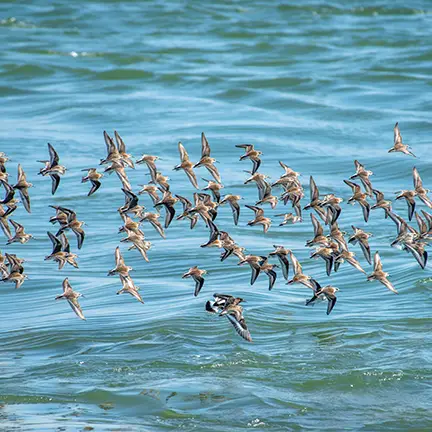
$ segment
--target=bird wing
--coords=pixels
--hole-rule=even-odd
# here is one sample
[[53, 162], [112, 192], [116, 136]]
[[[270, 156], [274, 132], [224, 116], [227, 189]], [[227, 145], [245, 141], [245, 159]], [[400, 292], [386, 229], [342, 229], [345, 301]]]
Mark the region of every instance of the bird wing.
[[85, 318], [80, 305], [77, 299], [75, 298], [67, 298], [68, 302], [72, 309], [80, 319], [85, 320], [87, 319]]
[[209, 157], [210, 155], [211, 150], [208, 142], [205, 136], [204, 132], [203, 131], [201, 135], [202, 153], [202, 157], [206, 157], [205, 156]]
[[379, 252], [377, 251], [374, 256], [374, 272], [378, 271], [382, 271], [382, 264], [381, 259], [379, 255]]
[[59, 164], [59, 158], [58, 154], [54, 148], [50, 143], [48, 143], [48, 147], [50, 156], [50, 168], [52, 168], [57, 165]]
[[394, 144], [402, 143], [402, 138], [399, 127], [398, 123], [397, 121], [394, 127]]
[[62, 249], [62, 244], [59, 239], [50, 232], [48, 231], [47, 233], [52, 243], [53, 247], [52, 254], [54, 254], [60, 252]]
[[238, 334], [244, 339], [249, 342], [253, 342], [249, 331], [246, 325], [244, 318], [240, 319], [240, 321], [238, 321], [235, 315], [231, 314], [227, 314], [226, 316]]

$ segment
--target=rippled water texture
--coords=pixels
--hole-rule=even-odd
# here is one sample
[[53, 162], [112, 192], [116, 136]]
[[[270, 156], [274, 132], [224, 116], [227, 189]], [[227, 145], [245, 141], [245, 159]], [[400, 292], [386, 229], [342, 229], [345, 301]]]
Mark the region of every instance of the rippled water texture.
[[[6, 165], [14, 182], [19, 161], [31, 182], [32, 215], [19, 208], [13, 216], [36, 238], [25, 245], [5, 246], [5, 237], [0, 237], [1, 249], [24, 257], [29, 278], [18, 291], [10, 284], [0, 285], [0, 430], [80, 430], [91, 427], [98, 431], [185, 430], [213, 431], [262, 430], [306, 430], [423, 431], [432, 429], [431, 316], [431, 266], [423, 271], [411, 256], [388, 245], [395, 234], [394, 223], [384, 219], [382, 211], [373, 211], [368, 225], [363, 222], [360, 207], [345, 204], [351, 192], [341, 181], [353, 174], [356, 157], [374, 172], [373, 185], [390, 197], [398, 190], [412, 188], [411, 170], [415, 163], [426, 185], [432, 188], [431, 2], [374, 1], [292, 2], [286, 5], [262, 1], [70, 2], [59, 0], [55, 2], [1, 3], [0, 91], [1, 149], [13, 159]], [[124, 201], [117, 176], [105, 176], [101, 189], [88, 199], [88, 184], [80, 184], [81, 169], [96, 165], [106, 152], [101, 131], [119, 130], [133, 156], [150, 153], [162, 156], [157, 166], [171, 178], [173, 192], [192, 198], [192, 188], [183, 172], [171, 171], [178, 162], [177, 141], [182, 140], [194, 162], [200, 157], [200, 132], [206, 132], [227, 192], [243, 195], [243, 205], [256, 203], [256, 187], [242, 184], [251, 163], [237, 161], [242, 152], [233, 145], [250, 141], [264, 152], [261, 171], [276, 180], [282, 173], [277, 161], [282, 160], [302, 175], [307, 204], [309, 175], [313, 174], [322, 194], [334, 192], [345, 198], [340, 224], [347, 233], [353, 223], [373, 233], [371, 251], [379, 250], [386, 270], [401, 295], [396, 296], [377, 283], [367, 283], [363, 275], [345, 263], [329, 280], [322, 260], [313, 261], [303, 243], [313, 236], [308, 211], [304, 223], [279, 228], [275, 222], [266, 236], [260, 228], [245, 226], [253, 213], [242, 207], [239, 226], [234, 228], [229, 207], [221, 207], [216, 223], [251, 253], [266, 255], [276, 243], [292, 248], [308, 274], [340, 288], [337, 306], [328, 317], [323, 303], [306, 309], [304, 302], [310, 295], [309, 289], [284, 284], [281, 275], [270, 293], [265, 274], [250, 288], [248, 267], [237, 267], [234, 257], [221, 264], [218, 250], [198, 248], [209, 236], [202, 222], [191, 232], [186, 221], [174, 221], [163, 241], [150, 226], [143, 226], [153, 246], [148, 264], [122, 244], [121, 249], [146, 302], [144, 306], [131, 297], [114, 295], [121, 286], [118, 278], [105, 276], [114, 264], [114, 249], [119, 243], [121, 221], [116, 210]], [[58, 270], [55, 263], [42, 261], [52, 248], [45, 232], [50, 229], [51, 204], [72, 207], [86, 224], [87, 237], [79, 254], [79, 268]], [[214, 292], [230, 293], [247, 298], [244, 313], [255, 343], [249, 344], [239, 338], [226, 320], [205, 314], [204, 305]], [[54, 145], [68, 169], [55, 196], [50, 196], [50, 179], [36, 175], [47, 154], [47, 141]], [[54, 302], [65, 276], [86, 297], [80, 300], [88, 321], [78, 320], [65, 302]], [[392, 144], [395, 121], [419, 158], [387, 153]], [[199, 297], [193, 298], [193, 280], [181, 279], [182, 273], [195, 264], [209, 271]], [[134, 190], [149, 180], [146, 168], [128, 171]], [[358, 246], [353, 247], [363, 267], [371, 271]], [[397, 202], [394, 209], [406, 217], [406, 203]], [[265, 213], [272, 216], [286, 210], [281, 206]], [[151, 210], [151, 200], [143, 196], [141, 200]], [[72, 249], [76, 252], [76, 239], [70, 235]], [[196, 174], [209, 177], [202, 168]]]

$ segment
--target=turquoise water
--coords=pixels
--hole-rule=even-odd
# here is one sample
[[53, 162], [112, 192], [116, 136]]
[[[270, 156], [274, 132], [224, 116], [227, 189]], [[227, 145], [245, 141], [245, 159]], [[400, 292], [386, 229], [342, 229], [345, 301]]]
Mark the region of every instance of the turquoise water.
[[[5, 237], [0, 238], [1, 250], [25, 257], [28, 279], [18, 291], [10, 284], [0, 285], [0, 430], [81, 430], [92, 427], [97, 431], [186, 430], [208, 431], [267, 430], [302, 430], [423, 431], [432, 429], [431, 315], [432, 285], [430, 265], [423, 271], [411, 256], [388, 246], [395, 235], [395, 225], [374, 210], [366, 226], [359, 207], [345, 204], [351, 192], [342, 182], [352, 174], [356, 157], [374, 172], [373, 185], [391, 197], [396, 190], [412, 188], [411, 170], [415, 163], [427, 187], [432, 187], [431, 129], [432, 11], [430, 2], [336, 1], [326, 4], [308, 1], [279, 5], [274, 2], [180, 2], [50, 2], [0, 4], [0, 87], [1, 149], [13, 159], [6, 165], [13, 180], [21, 162], [31, 183], [32, 215], [19, 208], [13, 215], [36, 238], [24, 245], [5, 246]], [[307, 211], [304, 223], [279, 228], [275, 222], [266, 236], [260, 228], [246, 226], [253, 213], [242, 207], [239, 226], [233, 226], [230, 207], [221, 207], [216, 223], [252, 254], [268, 254], [277, 243], [293, 249], [307, 274], [340, 288], [335, 310], [327, 317], [323, 303], [306, 309], [304, 302], [311, 292], [299, 285], [286, 286], [281, 275], [270, 293], [265, 275], [251, 288], [249, 267], [237, 267], [234, 257], [221, 264], [218, 250], [198, 248], [209, 236], [201, 221], [193, 232], [186, 221], [173, 221], [164, 240], [148, 225], [142, 227], [153, 246], [146, 264], [137, 252], [120, 247], [145, 300], [144, 306], [129, 296], [115, 296], [121, 282], [105, 274], [114, 266], [114, 251], [122, 236], [116, 233], [121, 221], [116, 210], [124, 201], [117, 176], [105, 176], [100, 191], [88, 198], [89, 185], [80, 183], [81, 169], [96, 165], [106, 154], [102, 131], [118, 130], [135, 158], [146, 152], [162, 156], [157, 166], [171, 178], [173, 192], [191, 197], [193, 190], [184, 173], [171, 171], [179, 160], [177, 142], [181, 139], [194, 162], [200, 157], [200, 132], [205, 131], [219, 166], [226, 192], [243, 195], [245, 204], [255, 204], [257, 194], [254, 185], [242, 185], [252, 164], [238, 161], [241, 151], [233, 146], [250, 141], [263, 151], [261, 171], [275, 180], [282, 174], [279, 159], [301, 173], [308, 203], [308, 178], [312, 174], [322, 194], [334, 192], [345, 199], [339, 225], [348, 232], [352, 223], [373, 233], [371, 251], [379, 250], [383, 263], [400, 295], [394, 295], [378, 283], [367, 283], [363, 275], [347, 264], [328, 279], [323, 261], [310, 260], [304, 242], [313, 236]], [[53, 212], [47, 205], [62, 205], [75, 209], [88, 234], [79, 255], [79, 270], [66, 267], [59, 272], [55, 263], [42, 261], [52, 248], [45, 231], [53, 228], [48, 221]], [[226, 320], [205, 314], [204, 305], [214, 292], [232, 293], [247, 299], [244, 314], [255, 343], [249, 344], [239, 338]], [[35, 160], [47, 158], [46, 142], [52, 142], [68, 170], [53, 198], [50, 179], [36, 175], [41, 165]], [[54, 302], [65, 276], [85, 298], [80, 301], [88, 321], [78, 320], [66, 303]], [[393, 143], [393, 125], [397, 121], [418, 159], [386, 153]], [[209, 271], [199, 297], [193, 298], [194, 282], [180, 277], [193, 264]], [[127, 171], [134, 190], [149, 180], [146, 167]], [[371, 270], [357, 245], [353, 247], [364, 269]], [[395, 210], [406, 218], [406, 203], [396, 202]], [[282, 205], [265, 212], [271, 216], [285, 211]], [[142, 195], [141, 202], [151, 209], [151, 199]], [[198, 177], [208, 177], [206, 169], [198, 169]], [[72, 250], [76, 251], [76, 239], [70, 235]]]

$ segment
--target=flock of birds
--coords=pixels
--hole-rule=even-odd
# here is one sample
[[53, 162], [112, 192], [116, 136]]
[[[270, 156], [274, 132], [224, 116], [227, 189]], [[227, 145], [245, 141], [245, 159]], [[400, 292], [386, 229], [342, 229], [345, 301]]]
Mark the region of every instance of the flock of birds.
[[[151, 180], [137, 194], [133, 192], [126, 170], [136, 168], [131, 156], [127, 153], [125, 143], [116, 131], [113, 139], [104, 131], [107, 156], [100, 161], [105, 173], [116, 173], [122, 185], [125, 202], [118, 210], [124, 225], [118, 230], [127, 236], [119, 241], [131, 244], [129, 250], [136, 249], [145, 261], [149, 261], [150, 241], [146, 240], [141, 224], [148, 221], [162, 238], [173, 219], [189, 221], [192, 230], [200, 219], [209, 230], [209, 239], [201, 248], [215, 247], [223, 250], [219, 260], [223, 261], [232, 255], [238, 258], [238, 265], [250, 265], [252, 286], [262, 272], [269, 278], [269, 291], [273, 288], [277, 278], [276, 268], [280, 267], [287, 284], [301, 284], [312, 290], [312, 296], [305, 304], [309, 305], [318, 300], [327, 300], [327, 316], [336, 305], [338, 288], [331, 285], [322, 287], [315, 278], [303, 273], [302, 267], [291, 249], [278, 245], [267, 255], [245, 254], [245, 248], [236, 243], [228, 232], [219, 230], [215, 222], [220, 206], [227, 204], [231, 207], [235, 226], [239, 221], [241, 196], [230, 194], [222, 196], [221, 191], [224, 187], [205, 135], [201, 135], [202, 152], [200, 161], [192, 163], [184, 146], [179, 142], [180, 163], [173, 169], [177, 171], [184, 171], [193, 187], [199, 189], [195, 169], [205, 167], [213, 178], [202, 190], [211, 193], [195, 192], [192, 200], [172, 193], [169, 181], [157, 168], [158, 156], [144, 155], [134, 163], [147, 165]], [[341, 214], [343, 199], [333, 194], [321, 196], [312, 175], [310, 179], [310, 202], [303, 207], [301, 201], [305, 195], [298, 173], [282, 162], [278, 162], [284, 171], [279, 179], [271, 184], [268, 176], [259, 172], [262, 153], [251, 144], [236, 145], [244, 151], [239, 160], [249, 159], [253, 165], [245, 184], [256, 183], [259, 197], [255, 205], [244, 205], [254, 213], [254, 218], [248, 222], [249, 226], [261, 225], [265, 234], [273, 223], [261, 206], [269, 204], [273, 210], [281, 201], [286, 206], [290, 201], [294, 211], [277, 215], [284, 218], [278, 225], [303, 222], [302, 211], [309, 210], [314, 233], [313, 238], [306, 242], [306, 246], [315, 248], [310, 257], [324, 259], [328, 277], [345, 261], [362, 273], [367, 274], [348, 245], [358, 244], [367, 262], [372, 263], [371, 252], [368, 241], [371, 234], [356, 226], [352, 226], [353, 232], [346, 240], [345, 233], [339, 229], [338, 220]], [[364, 221], [368, 221], [370, 210], [383, 209], [385, 218], [390, 218], [396, 225], [397, 235], [391, 245], [411, 253], [422, 268], [426, 266], [428, 255], [425, 249], [432, 238], [432, 215], [423, 209], [420, 214], [416, 210], [417, 197], [431, 210], [432, 204], [417, 169], [413, 167], [413, 189], [398, 191], [395, 200], [404, 199], [408, 206], [408, 220], [417, 219], [418, 230], [413, 227], [402, 217], [392, 210], [392, 201], [385, 198], [383, 193], [373, 187], [370, 177], [374, 174], [356, 160], [354, 164], [356, 172], [344, 183], [353, 190], [348, 204], [358, 203], [362, 209]], [[25, 172], [19, 163], [17, 184], [10, 184], [6, 167], [8, 157], [0, 152], [0, 180], [6, 195], [0, 202], [0, 224], [9, 244], [16, 242], [24, 244], [33, 238], [22, 225], [10, 218], [18, 207], [17, 191], [26, 211], [31, 213], [31, 203], [28, 190], [33, 185], [27, 181]], [[55, 211], [49, 222], [60, 225], [56, 233], [46, 232], [52, 243], [52, 252], [44, 259], [55, 261], [61, 270], [66, 264], [78, 268], [77, 255], [72, 252], [66, 232], [72, 231], [77, 239], [77, 248], [81, 249], [85, 239], [84, 222], [79, 220], [74, 210], [61, 206], [51, 206]], [[241, 337], [250, 342], [252, 338], [243, 315], [242, 298], [224, 294], [214, 294], [214, 300], [206, 302], [205, 311], [226, 317]], [[24, 260], [11, 253], [0, 254], [1, 281], [14, 283], [16, 289], [22, 285], [27, 277], [24, 271]], [[132, 267], [126, 265], [119, 247], [115, 251], [115, 266], [107, 275], [119, 275], [122, 287], [116, 294], [128, 293], [143, 304], [144, 302], [130, 274]], [[60, 163], [59, 155], [52, 145], [48, 144], [49, 160], [41, 161], [44, 165], [38, 174], [51, 177], [53, 196], [66, 170]], [[368, 281], [378, 281], [394, 293], [398, 293], [383, 269], [379, 253], [375, 252], [373, 259], [373, 270], [367, 277]], [[77, 316], [84, 320], [84, 314], [78, 300], [82, 294], [74, 291], [67, 277], [63, 282], [63, 293], [55, 299], [66, 299]], [[203, 286], [206, 270], [193, 266], [181, 277], [194, 279], [195, 285], [194, 295], [198, 296]], [[92, 184], [88, 196], [98, 192], [104, 174], [90, 167], [81, 182]], [[403, 143], [397, 122], [394, 128], [394, 145], [388, 152], [399, 152], [415, 157], [408, 146]], [[149, 194], [156, 211], [148, 212], [139, 202], [139, 195]], [[164, 225], [159, 220], [162, 206], [165, 211]], [[175, 206], [180, 202], [183, 211], [177, 214]], [[274, 195], [275, 188], [281, 188], [281, 196]], [[324, 234], [324, 226], [328, 226], [329, 234]], [[277, 257], [279, 265], [269, 261]], [[368, 200], [374, 197], [376, 201], [371, 205]], [[13, 236], [9, 222], [14, 230]]]

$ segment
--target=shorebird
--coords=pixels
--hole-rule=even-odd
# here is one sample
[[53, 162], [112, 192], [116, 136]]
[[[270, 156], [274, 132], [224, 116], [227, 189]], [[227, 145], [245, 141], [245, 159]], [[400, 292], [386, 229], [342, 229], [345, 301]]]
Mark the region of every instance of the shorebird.
[[363, 184], [364, 187], [366, 192], [369, 196], [372, 196], [372, 192], [373, 188], [369, 178], [372, 174], [373, 176], [373, 172], [365, 169], [364, 165], [363, 165], [357, 160], [354, 161], [354, 162], [356, 170], [356, 174], [350, 177], [350, 180], [355, 180], [353, 179], [359, 178]]
[[134, 164], [131, 158], [131, 155], [127, 153], [126, 148], [126, 146], [123, 140], [120, 136], [117, 131], [114, 131], [114, 133], [117, 145], [118, 152], [120, 160], [131, 168], [134, 169]]
[[186, 218], [190, 220], [190, 227], [192, 230], [198, 221], [199, 217], [199, 215], [197, 214], [191, 214], [190, 210], [193, 208], [192, 204], [188, 199], [184, 197], [179, 195], [175, 195], [178, 200], [182, 203], [183, 207], [183, 211], [181, 215], [180, 215], [175, 219], [180, 220], [181, 220]]
[[427, 242], [417, 241], [413, 241], [411, 242], [407, 241], [404, 245], [405, 250], [406, 250], [412, 254], [422, 269], [425, 269], [427, 263], [428, 255], [427, 251], [425, 249], [426, 245], [427, 247]]
[[114, 140], [110, 137], [106, 131], [103, 131], [104, 139], [106, 145], [107, 151], [107, 156], [105, 159], [101, 159], [100, 164], [101, 165], [116, 162], [122, 165], [123, 166], [124, 165], [120, 163], [121, 157], [118, 149], [114, 142]]
[[388, 289], [393, 292], [393, 293], [398, 294], [398, 293], [392, 284], [388, 279], [389, 274], [383, 271], [381, 261], [378, 250], [374, 256], [374, 267], [373, 271], [367, 278], [368, 281], [371, 281], [376, 280], [381, 283]]
[[141, 164], [145, 163], [147, 165], [153, 183], [158, 183], [157, 178], [157, 169], [155, 163], [159, 158], [158, 156], [147, 155], [143, 155], [140, 159], [136, 160], [136, 164]]
[[123, 165], [122, 161], [118, 160], [113, 160], [110, 165], [105, 168], [104, 171], [111, 175], [113, 171], [114, 172], [116, 173], [122, 184], [123, 189], [127, 189], [127, 190], [131, 191], [132, 189], [129, 179], [125, 171], [124, 165]]
[[239, 261], [238, 265], [242, 265], [246, 263], [250, 266], [252, 272], [251, 275], [250, 285], [253, 285], [257, 279], [259, 275], [261, 270], [261, 266], [267, 259], [267, 257], [263, 256], [250, 255], [246, 255], [243, 260]]
[[72, 230], [72, 232], [76, 235], [77, 239], [77, 245], [78, 249], [81, 249], [85, 237], [85, 233], [82, 227], [84, 224], [84, 222], [78, 220], [75, 212], [69, 209], [63, 207], [59, 207], [63, 212], [67, 214], [67, 220], [66, 224], [62, 225], [58, 232], [57, 232], [56, 236], [59, 236], [63, 232], [68, 229]]
[[[263, 199], [264, 196], [266, 191], [269, 187], [271, 187], [269, 183], [265, 180], [270, 177], [268, 177], [268, 176], [257, 172], [257, 173], [251, 175], [244, 183], [245, 185], [251, 183], [251, 182], [255, 182], [258, 189], [258, 194], [259, 200]], [[250, 170], [245, 172], [251, 174]]]
[[269, 256], [277, 256], [278, 260], [279, 260], [283, 275], [286, 280], [290, 279], [289, 278], [289, 261], [287, 257], [290, 251], [282, 246], [274, 245], [272, 246], [276, 249], [274, 251], [269, 253]]
[[8, 240], [6, 244], [10, 244], [16, 242], [18, 242], [22, 244], [26, 243], [31, 239], [33, 238], [33, 235], [25, 233], [25, 231], [24, 226], [18, 223], [11, 219], [10, 218], [10, 222], [14, 228], [15, 232], [15, 235]]
[[108, 272], [108, 276], [111, 276], [117, 274], [124, 277], [128, 277], [130, 272], [134, 269], [133, 268], [125, 264], [124, 260], [119, 247], [116, 247], [115, 252], [115, 264], [116, 264], [114, 268]]
[[338, 197], [333, 194], [328, 194], [322, 199], [321, 204], [323, 208], [327, 207], [327, 211], [325, 219], [325, 222], [327, 225], [335, 223], [338, 219], [340, 215], [342, 210], [339, 203], [343, 202], [343, 199]]
[[414, 190], [403, 190], [395, 193], [397, 194], [397, 195], [395, 199], [397, 200], [404, 199], [406, 200], [408, 208], [408, 217], [409, 221], [411, 221], [414, 214], [415, 208], [415, 198], [417, 194], [418, 193]]
[[261, 160], [260, 157], [262, 154], [262, 152], [255, 149], [253, 144], [240, 144], [235, 147], [240, 148], [244, 149], [245, 153], [241, 156], [239, 160], [241, 161], [246, 159], [250, 159], [253, 163], [252, 174], [255, 174], [258, 170], [261, 164]]
[[322, 288], [317, 283], [317, 287], [312, 298], [306, 301], [306, 306], [310, 305], [318, 299], [322, 297], [326, 298], [328, 302], [327, 307], [327, 315], [329, 315], [333, 309], [336, 303], [337, 299], [335, 294], [339, 291], [339, 288], [329, 285]]
[[181, 163], [173, 168], [175, 171], [182, 170], [185, 172], [192, 185], [197, 189], [199, 189], [196, 176], [193, 170], [194, 163], [191, 162], [189, 158], [188, 154], [181, 142], [179, 142], [178, 147], [180, 154]]
[[320, 247], [316, 249], [316, 251], [311, 254], [310, 258], [314, 259], [320, 257], [325, 261], [326, 265], [326, 270], [327, 276], [330, 276], [332, 270], [336, 252], [333, 248], [323, 246], [325, 247]]
[[159, 221], [157, 220], [160, 216], [160, 214], [158, 213], [144, 212], [141, 217], [140, 222], [144, 222], [144, 221], [148, 222], [152, 225], [162, 238], [166, 239], [165, 233], [163, 227]]
[[15, 283], [15, 289], [17, 289], [21, 287], [21, 286], [28, 277], [27, 275], [18, 271], [10, 271], [8, 275], [2, 278], [0, 281], [5, 282], [10, 282]]
[[[0, 173], [6, 173], [6, 169], [5, 165], [8, 160], [9, 162], [9, 159], [7, 155], [3, 152], [0, 152]], [[7, 181], [7, 178], [6, 179]]]
[[320, 246], [327, 246], [329, 242], [328, 243], [328, 239], [324, 234], [323, 228], [322, 226], [318, 220], [314, 215], [313, 213], [310, 213], [310, 215], [314, 231], [314, 238], [311, 240], [307, 241], [305, 246], [310, 247], [317, 245]]
[[208, 183], [207, 186], [202, 189], [203, 191], [210, 190], [212, 193], [214, 200], [218, 203], [220, 203], [221, 195], [219, 191], [225, 187], [223, 185], [212, 180], [208, 180], [208, 179], [203, 178], [201, 179], [205, 181]]
[[385, 218], [388, 218], [388, 213], [392, 211], [392, 202], [388, 200], [385, 200], [384, 194], [383, 193], [376, 189], [372, 189], [372, 191], [376, 198], [376, 203], [371, 207], [372, 211], [374, 209], [381, 208], [384, 210], [385, 214]]
[[8, 217], [6, 213], [7, 213], [3, 208], [3, 207], [0, 203], [0, 226], [5, 236], [9, 239], [12, 237], [11, 231], [9, 225], [7, 217]]
[[131, 295], [144, 305], [144, 301], [139, 293], [139, 287], [137, 287], [131, 277], [127, 276], [120, 275], [120, 279], [122, 283], [122, 289], [117, 292], [116, 294], [118, 295], [126, 293]]
[[31, 212], [30, 198], [27, 190], [33, 186], [32, 183], [27, 182], [26, 178], [26, 174], [22, 168], [21, 164], [18, 164], [18, 173], [17, 182], [13, 187], [13, 189], [17, 189], [18, 190], [20, 194], [21, 200], [25, 208], [28, 213], [32, 213]]
[[274, 269], [278, 267], [276, 264], [270, 264], [267, 257], [265, 257], [261, 264], [261, 271], [262, 271], [268, 276], [269, 280], [269, 288], [268, 286], [269, 291], [272, 289], [275, 283], [277, 278], [277, 274]]
[[272, 222], [270, 218], [264, 216], [264, 210], [258, 207], [254, 206], [246, 205], [246, 207], [254, 211], [255, 215], [255, 217], [253, 220], [249, 221], [247, 225], [250, 226], [258, 225], [262, 225], [264, 233], [267, 233], [268, 230], [271, 225], [271, 221]]
[[1, 182], [6, 192], [5, 197], [0, 203], [8, 207], [7, 211], [4, 213], [2, 217], [6, 217], [16, 210], [18, 202], [19, 202], [15, 197], [15, 191], [12, 186], [8, 183], [4, 181], [2, 182]]
[[394, 144], [392, 148], [388, 151], [388, 153], [395, 152], [402, 152], [402, 153], [416, 157], [410, 150], [409, 151], [410, 147], [411, 146], [403, 144], [402, 139], [402, 135], [401, 137], [399, 126], [397, 121], [394, 127]]
[[165, 228], [168, 228], [171, 222], [175, 215], [175, 210], [174, 205], [178, 202], [178, 198], [174, 197], [171, 193], [171, 192], [167, 190], [163, 192], [163, 196], [162, 197], [158, 202], [154, 204], [154, 207], [157, 208], [163, 205], [164, 206], [166, 211], [165, 224]]
[[251, 336], [243, 316], [243, 308], [238, 304], [245, 301], [243, 299], [223, 294], [214, 294], [215, 301], [212, 304], [209, 300], [206, 304], [206, 311], [212, 313], [219, 313], [219, 316], [226, 316], [238, 334], [244, 339], [249, 342], [253, 342]]
[[37, 161], [45, 164], [45, 167], [39, 170], [41, 171], [37, 174], [40, 174], [44, 176], [49, 175], [52, 180], [52, 195], [54, 195], [59, 185], [60, 181], [60, 175], [63, 175], [66, 171], [66, 167], [59, 165], [59, 158], [58, 154], [52, 145], [48, 142], [48, 146], [50, 157], [50, 161]]
[[138, 193], [138, 195], [141, 195], [147, 193], [150, 197], [152, 199], [153, 205], [159, 201], [160, 200], [160, 196], [158, 194], [158, 190], [157, 186], [148, 184], [149, 185], [138, 185], [142, 188], [141, 189]]
[[367, 274], [366, 273], [356, 258], [354, 253], [347, 250], [341, 250], [335, 259], [335, 271], [337, 271], [340, 265], [341, 264], [345, 261], [361, 272], [365, 274]]
[[90, 181], [92, 185], [92, 186], [88, 194], [88, 196], [90, 196], [94, 193], [100, 188], [101, 184], [100, 180], [103, 176], [103, 174], [97, 172], [96, 168], [90, 168], [86, 169], [82, 169], [81, 171], [87, 171], [87, 176], [82, 177], [81, 183], [84, 183]]
[[58, 263], [58, 269], [61, 270], [67, 262], [74, 267], [78, 269], [78, 265], [76, 262], [77, 255], [70, 252], [70, 246], [67, 238], [65, 234], [61, 233], [59, 237], [54, 236], [52, 233], [48, 232], [47, 233], [52, 243], [53, 247], [51, 255], [46, 256], [44, 260], [52, 260]]
[[368, 233], [352, 225], [353, 232], [355, 232], [351, 236], [347, 242], [354, 245], [358, 242], [362, 250], [364, 256], [370, 265], [371, 263], [371, 256], [370, 247], [368, 241], [368, 239], [373, 235], [370, 233]]
[[200, 161], [193, 166], [193, 168], [197, 168], [201, 166], [205, 166], [210, 173], [218, 183], [222, 183], [220, 175], [217, 169], [213, 164], [218, 161], [210, 156], [211, 150], [208, 142], [203, 132], [201, 136], [202, 151], [202, 155]]
[[203, 276], [208, 273], [207, 272], [206, 270], [202, 270], [197, 267], [198, 266], [192, 266], [187, 272], [183, 274], [182, 278], [187, 278], [192, 277], [195, 282], [195, 287], [194, 296], [197, 297], [202, 288], [204, 283], [204, 279]]
[[220, 235], [220, 231], [211, 219], [209, 219], [208, 222], [208, 226], [210, 230], [210, 233], [208, 242], [204, 244], [203, 244], [199, 246], [203, 248], [208, 247], [212, 247], [223, 248], [222, 242], [219, 237]]
[[276, 196], [272, 195], [272, 189], [270, 185], [266, 183], [266, 185], [262, 198], [256, 202], [256, 205], [262, 205], [268, 203], [270, 204], [273, 210], [276, 206], [278, 202], [278, 198]]
[[295, 256], [290, 249], [288, 251], [289, 255], [293, 266], [294, 272], [293, 278], [286, 283], [289, 284], [299, 283], [315, 291], [317, 286], [317, 282], [313, 278], [309, 276], [304, 274], [302, 270], [302, 267]]
[[284, 214], [279, 214], [274, 216], [279, 217], [284, 217], [284, 218], [283, 222], [279, 224], [279, 226], [283, 226], [289, 223], [290, 221], [293, 224], [300, 222], [304, 221], [303, 220], [301, 216], [295, 215], [292, 213], [286, 213]]
[[416, 167], [413, 167], [413, 181], [416, 194], [419, 198], [427, 207], [432, 208], [432, 203], [431, 199], [426, 195], [430, 192], [429, 190], [424, 188], [422, 180], [420, 176]]
[[124, 225], [120, 227], [118, 232], [121, 233], [121, 232], [125, 232], [128, 230], [133, 232], [139, 236], [143, 236], [144, 238], [144, 233], [142, 232], [140, 228], [141, 222], [137, 222], [135, 221], [126, 214], [124, 213], [119, 213], [123, 220], [124, 224]]
[[138, 196], [131, 191], [124, 188], [121, 188], [125, 195], [125, 204], [118, 209], [119, 214], [130, 214], [136, 217], [142, 217], [143, 213], [145, 209], [144, 207], [138, 204], [139, 200]]
[[242, 197], [238, 195], [235, 195], [229, 194], [224, 196], [224, 198], [220, 201], [220, 205], [227, 203], [230, 205], [232, 211], [234, 223], [236, 225], [238, 225], [238, 223], [240, 212], [240, 207], [238, 203], [238, 201], [242, 199]]
[[125, 229], [127, 237], [120, 240], [122, 242], [129, 242], [133, 244], [128, 250], [137, 249], [146, 262], [150, 262], [148, 257], [147, 252], [151, 247], [151, 242], [145, 240], [144, 236], [140, 235], [133, 231], [128, 229]]
[[322, 200], [320, 200], [319, 195], [319, 190], [315, 183], [315, 182], [312, 176], [310, 176], [310, 203], [305, 206], [304, 210], [311, 208], [315, 210], [322, 220], [326, 220], [326, 215], [324, 210], [322, 207]]
[[171, 179], [167, 176], [164, 176], [162, 173], [158, 172], [157, 171], [155, 181], [152, 180], [148, 183], [153, 183], [158, 185], [161, 192], [169, 191], [170, 189], [170, 184], [167, 182]]
[[56, 296], [54, 300], [66, 299], [74, 312], [80, 319], [85, 320], [84, 313], [83, 315], [82, 309], [77, 299], [84, 296], [77, 292], [73, 291], [67, 277], [63, 282], [63, 294]]
[[348, 203], [354, 205], [355, 202], [358, 202], [362, 208], [364, 219], [366, 223], [368, 220], [370, 210], [370, 206], [368, 202], [367, 201], [367, 194], [362, 192], [360, 187], [359, 185], [348, 180], [344, 180], [344, 183], [351, 187], [353, 193], [352, 197], [348, 199]]

